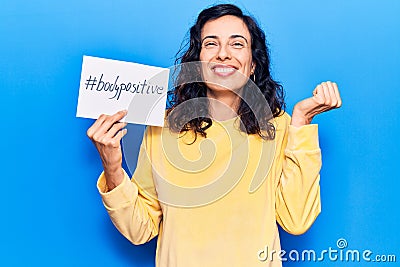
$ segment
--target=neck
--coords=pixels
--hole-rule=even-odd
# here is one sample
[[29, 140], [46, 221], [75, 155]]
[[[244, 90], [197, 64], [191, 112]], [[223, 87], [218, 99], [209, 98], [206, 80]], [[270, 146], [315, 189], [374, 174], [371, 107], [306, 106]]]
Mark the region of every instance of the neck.
[[212, 118], [216, 120], [221, 121], [228, 120], [237, 116], [237, 112], [240, 104], [240, 98], [237, 94], [233, 92], [228, 90], [220, 91], [215, 91], [207, 90], [207, 96], [209, 99], [209, 111]]

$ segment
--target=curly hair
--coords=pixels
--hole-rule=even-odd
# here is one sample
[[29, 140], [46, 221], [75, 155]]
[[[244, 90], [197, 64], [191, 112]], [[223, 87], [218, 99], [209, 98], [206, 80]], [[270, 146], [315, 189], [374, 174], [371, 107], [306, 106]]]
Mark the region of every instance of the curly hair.
[[[182, 103], [191, 99], [207, 97], [207, 86], [201, 79], [200, 75], [196, 78], [193, 73], [200, 73], [196, 67], [184, 63], [194, 62], [199, 61], [201, 46], [201, 31], [204, 25], [209, 21], [217, 19], [223, 16], [230, 15], [235, 16], [243, 20], [250, 32], [251, 40], [252, 57], [255, 64], [254, 77], [254, 82], [265, 98], [260, 101], [259, 96], [254, 90], [243, 90], [243, 97], [241, 98], [237, 113], [241, 121], [240, 130], [249, 134], [257, 134], [265, 140], [273, 140], [275, 137], [275, 127], [271, 122], [271, 118], [280, 116], [285, 107], [283, 87], [271, 78], [269, 51], [266, 42], [265, 34], [260, 28], [255, 20], [251, 17], [243, 14], [242, 10], [236, 6], [231, 4], [221, 4], [205, 9], [199, 14], [195, 24], [190, 29], [190, 37], [186, 44], [182, 45], [176, 56], [175, 65], [179, 66], [179, 70], [175, 70], [178, 74], [175, 82], [175, 86], [173, 90], [169, 92], [169, 107], [167, 111], [169, 129], [180, 132], [194, 131], [196, 140], [198, 134], [206, 138], [206, 130], [212, 125], [212, 121], [209, 117], [209, 109], [207, 101], [195, 101], [189, 105], [182, 105], [175, 112], [171, 112]], [[249, 99], [253, 103], [258, 103], [251, 107], [244, 99]], [[244, 88], [248, 87], [253, 83], [249, 80]], [[193, 114], [196, 114], [196, 118], [192, 118]], [[187, 82], [190, 76], [190, 83]], [[264, 103], [268, 102], [268, 106]]]

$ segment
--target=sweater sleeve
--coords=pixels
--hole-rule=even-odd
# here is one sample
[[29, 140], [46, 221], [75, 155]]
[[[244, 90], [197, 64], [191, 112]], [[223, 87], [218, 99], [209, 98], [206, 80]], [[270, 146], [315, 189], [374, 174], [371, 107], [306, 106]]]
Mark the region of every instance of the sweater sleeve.
[[297, 127], [288, 124], [287, 130], [283, 139], [280, 159], [281, 173], [277, 183], [276, 194], [276, 215], [278, 222], [287, 232], [298, 235], [307, 231], [321, 211], [320, 192], [320, 184], [319, 186], [320, 177], [319, 173], [322, 165], [321, 156], [318, 139], [318, 125], [313, 124]]
[[[124, 170], [124, 179], [122, 183], [108, 193], [105, 179], [104, 172], [101, 173], [97, 183], [97, 187], [101, 196], [104, 205], [113, 223], [120, 232], [123, 235], [134, 244], [142, 244], [149, 241], [153, 238], [158, 235], [159, 225], [162, 218], [162, 213], [160, 204], [155, 197], [155, 189], [152, 177], [152, 171], [150, 162], [145, 149], [145, 137], [140, 148], [136, 171], [130, 181], [129, 177]], [[135, 181], [135, 177], [141, 177], [139, 185]]]

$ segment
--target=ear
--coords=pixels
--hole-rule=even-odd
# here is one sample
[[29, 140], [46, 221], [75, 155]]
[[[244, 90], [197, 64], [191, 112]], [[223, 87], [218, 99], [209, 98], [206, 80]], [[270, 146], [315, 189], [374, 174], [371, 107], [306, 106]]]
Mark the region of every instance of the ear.
[[256, 66], [256, 63], [255, 65], [254, 60], [251, 65], [251, 74], [254, 74]]

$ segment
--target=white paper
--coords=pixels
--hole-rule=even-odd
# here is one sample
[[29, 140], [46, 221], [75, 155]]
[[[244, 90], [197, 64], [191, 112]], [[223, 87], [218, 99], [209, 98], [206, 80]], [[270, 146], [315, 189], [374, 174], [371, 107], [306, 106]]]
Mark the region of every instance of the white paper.
[[83, 60], [77, 110], [76, 116], [79, 117], [96, 119], [102, 114], [112, 115], [118, 111], [128, 109], [128, 114], [122, 121], [133, 123], [160, 126], [164, 126], [164, 120], [168, 87], [169, 69], [128, 62], [107, 59], [88, 56], [84, 56]]

